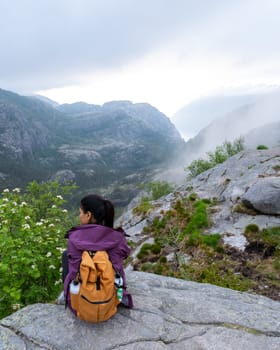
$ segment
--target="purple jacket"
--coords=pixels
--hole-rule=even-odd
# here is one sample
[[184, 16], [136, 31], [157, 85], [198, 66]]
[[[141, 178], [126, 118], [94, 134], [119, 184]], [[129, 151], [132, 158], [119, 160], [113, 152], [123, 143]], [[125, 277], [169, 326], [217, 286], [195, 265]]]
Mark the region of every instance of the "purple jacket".
[[[108, 254], [114, 268], [117, 271], [122, 275], [124, 282], [124, 287], [126, 287], [125, 273], [123, 268], [122, 261], [127, 258], [130, 252], [130, 248], [127, 244], [124, 231], [121, 228], [117, 229], [113, 229], [105, 226], [94, 224], [88, 224], [86, 225], [81, 225], [73, 228], [67, 233], [65, 237], [68, 238], [67, 252], [68, 258], [68, 266], [69, 270], [64, 282], [64, 294], [68, 304], [71, 309], [70, 296], [68, 292], [70, 282], [75, 278], [78, 271], [83, 251], [88, 250], [96, 251], [105, 250]], [[124, 294], [129, 297], [130, 302], [128, 306], [132, 306], [132, 301], [131, 296], [127, 293]]]

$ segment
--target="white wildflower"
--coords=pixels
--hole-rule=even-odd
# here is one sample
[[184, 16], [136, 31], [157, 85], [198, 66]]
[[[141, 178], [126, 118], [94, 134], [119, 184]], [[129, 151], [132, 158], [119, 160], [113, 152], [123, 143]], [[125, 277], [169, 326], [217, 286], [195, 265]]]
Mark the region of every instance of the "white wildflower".
[[16, 213], [16, 209], [12, 208], [11, 211], [11, 213], [15, 214]]
[[2, 224], [8, 224], [8, 220], [4, 220], [3, 219]]
[[69, 211], [67, 209], [63, 209], [62, 211], [63, 213], [67, 213]]
[[46, 254], [46, 257], [50, 257], [52, 254], [53, 253], [49, 252]]
[[55, 281], [54, 285], [57, 285], [62, 283], [62, 281], [60, 280], [56, 280], [58, 281]]
[[8, 193], [9, 191], [9, 189], [7, 188], [3, 190], [4, 193]]
[[63, 200], [63, 197], [61, 195], [57, 195], [56, 198]]
[[9, 202], [9, 199], [5, 197], [4, 199], [3, 197], [3, 201], [8, 202]]
[[50, 265], [49, 268], [50, 269], [55, 269], [55, 266], [54, 265]]
[[16, 203], [15, 201], [11, 203], [15, 206], [17, 206], [17, 202]]
[[50, 225], [49, 223], [49, 227], [54, 227], [55, 225], [51, 223]]
[[56, 205], [52, 205], [52, 208], [56, 208]]
[[21, 305], [17, 303], [18, 304], [13, 304], [12, 307], [13, 310], [17, 310], [20, 309]]
[[20, 193], [20, 188], [15, 188], [14, 187], [13, 192]]
[[30, 216], [25, 216], [25, 220], [29, 220], [30, 218]]
[[36, 222], [36, 226], [40, 226], [44, 224], [41, 222]]
[[27, 203], [23, 201], [20, 205], [20, 207], [26, 206], [27, 204]]
[[30, 225], [26, 223], [22, 225], [23, 229], [30, 229]]
[[66, 249], [61, 247], [56, 247], [56, 251], [57, 250], [61, 253]]
[[59, 272], [62, 272], [62, 267], [60, 267], [59, 270]]
[[35, 269], [36, 266], [33, 264], [31, 266], [32, 269]]

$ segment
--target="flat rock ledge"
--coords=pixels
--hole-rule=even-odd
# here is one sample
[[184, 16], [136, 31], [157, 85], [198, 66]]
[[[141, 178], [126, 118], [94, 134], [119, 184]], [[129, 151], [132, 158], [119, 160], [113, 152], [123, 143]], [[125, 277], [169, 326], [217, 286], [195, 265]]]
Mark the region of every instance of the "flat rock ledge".
[[50, 304], [35, 304], [24, 308], [0, 321], [0, 350], [35, 350], [40, 349], [63, 350], [111, 350], [115, 349], [134, 350], [190, 349], [195, 350], [213, 349], [218, 350], [242, 349], [265, 350], [280, 350], [280, 303], [268, 298], [247, 293], [243, 293], [207, 284], [203, 284], [141, 272], [131, 271], [127, 273], [129, 289], [134, 298], [135, 307], [131, 310], [121, 307], [116, 315], [108, 321], [100, 324], [90, 324], [79, 320], [62, 306]]

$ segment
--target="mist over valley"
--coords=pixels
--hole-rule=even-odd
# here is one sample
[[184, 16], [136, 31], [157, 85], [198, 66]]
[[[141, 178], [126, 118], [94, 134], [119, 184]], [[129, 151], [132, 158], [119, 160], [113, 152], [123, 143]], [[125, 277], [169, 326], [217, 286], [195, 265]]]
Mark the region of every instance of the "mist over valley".
[[[129, 101], [116, 101], [108, 102], [103, 105], [93, 105], [82, 102], [61, 105], [42, 96], [22, 96], [10, 91], [0, 90], [0, 120], [1, 130], [0, 147], [1, 156], [0, 175], [0, 185], [2, 190], [7, 187], [23, 187], [32, 180], [43, 181], [54, 180], [75, 182], [78, 186], [77, 197], [85, 193], [98, 192], [111, 198], [117, 205], [124, 207], [140, 191], [139, 184], [155, 180], [162, 180], [177, 184], [184, 183], [186, 178], [185, 167], [194, 159], [204, 157], [207, 152], [212, 151], [226, 140], [231, 141], [240, 137], [244, 138], [246, 148], [254, 149], [261, 144], [271, 148], [280, 144], [280, 120], [279, 115], [280, 107], [279, 90], [262, 95], [248, 96], [219, 96], [195, 102], [177, 113], [171, 121], [162, 113], [147, 103], [134, 104]], [[195, 120], [200, 118], [199, 124], [205, 126], [194, 136], [186, 141], [179, 135], [189, 128], [193, 133]]]

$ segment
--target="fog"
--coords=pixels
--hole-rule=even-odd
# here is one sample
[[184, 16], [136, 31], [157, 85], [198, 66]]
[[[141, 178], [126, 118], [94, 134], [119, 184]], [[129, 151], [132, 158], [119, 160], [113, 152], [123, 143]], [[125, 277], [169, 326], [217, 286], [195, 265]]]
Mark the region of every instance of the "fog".
[[[210, 104], [208, 99], [198, 101], [189, 108], [185, 108], [187, 118], [183, 124], [183, 109], [180, 113], [180, 121], [182, 129], [187, 133], [189, 124], [191, 127], [190, 135], [200, 125], [205, 125], [197, 133], [194, 137], [190, 138], [186, 141], [186, 151], [182, 154], [178, 155], [178, 159], [170, 160], [171, 165], [167, 171], [158, 175], [158, 179], [163, 179], [171, 182], [184, 183], [187, 175], [184, 169], [194, 160], [200, 158], [207, 158], [207, 152], [214, 151], [216, 147], [221, 145], [226, 141], [232, 142], [241, 137], [244, 139], [245, 149], [255, 149], [260, 145], [264, 145], [269, 148], [274, 147], [280, 147], [280, 88], [266, 93], [258, 95], [243, 96], [217, 96], [211, 100], [211, 108], [209, 108], [210, 115], [207, 115], [207, 108], [204, 107]], [[202, 118], [199, 122], [198, 120], [200, 113], [200, 105]], [[226, 101], [231, 101], [227, 106]], [[190, 110], [194, 112], [192, 117]], [[233, 108], [234, 102], [237, 107]], [[229, 112], [226, 112], [228, 108]]]

